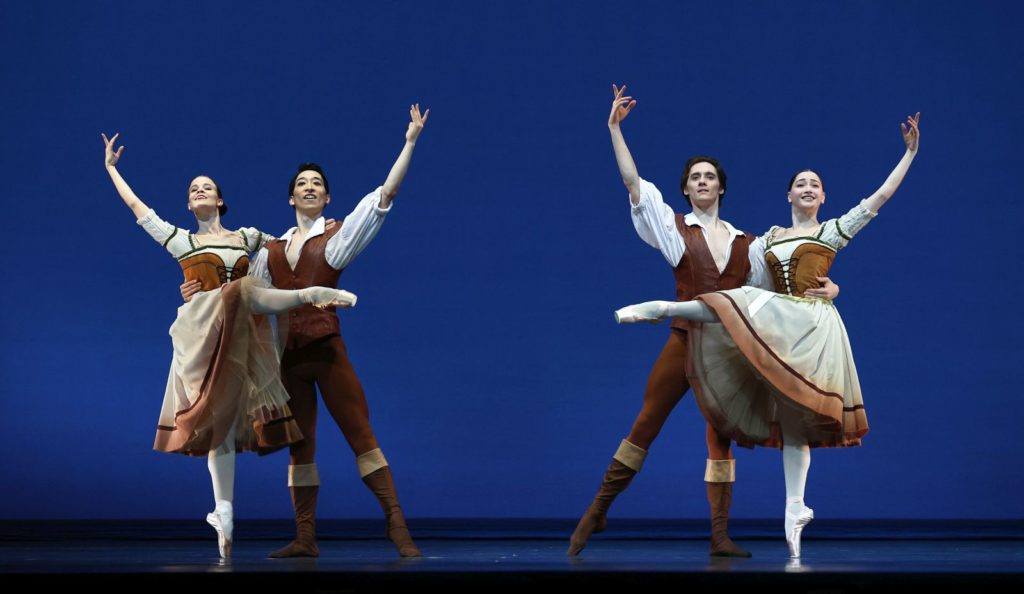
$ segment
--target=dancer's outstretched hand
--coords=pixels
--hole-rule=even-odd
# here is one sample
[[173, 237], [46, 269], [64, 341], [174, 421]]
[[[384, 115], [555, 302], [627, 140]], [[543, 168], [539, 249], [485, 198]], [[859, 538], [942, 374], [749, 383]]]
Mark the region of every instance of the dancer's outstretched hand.
[[116, 165], [124, 149], [123, 145], [114, 152], [114, 145], [120, 133], [115, 133], [109, 140], [105, 134], [106, 133], [100, 133], [105, 144], [105, 166], [112, 167]]
[[908, 150], [912, 152], [917, 152], [919, 145], [920, 134], [919, 130], [920, 112], [918, 112], [913, 116], [908, 116], [907, 123], [901, 125], [901, 130], [903, 138]]
[[410, 106], [410, 115], [411, 119], [406, 134], [406, 138], [407, 142], [415, 143], [418, 137], [422, 131], [429, 115], [430, 109], [428, 108], [421, 116], [419, 103]]
[[630, 96], [623, 96], [627, 86], [625, 84], [620, 88], [613, 84], [614, 97], [608, 123], [610, 126], [617, 125], [626, 118], [637, 102]]

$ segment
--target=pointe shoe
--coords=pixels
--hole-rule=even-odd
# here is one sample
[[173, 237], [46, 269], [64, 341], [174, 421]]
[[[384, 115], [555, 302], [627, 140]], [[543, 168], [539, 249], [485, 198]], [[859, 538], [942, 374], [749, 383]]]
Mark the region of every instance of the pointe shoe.
[[227, 560], [231, 558], [231, 554], [233, 538], [233, 508], [231, 502], [225, 501], [218, 501], [215, 510], [207, 515], [206, 519], [207, 523], [215, 529], [218, 535], [218, 543], [219, 553], [221, 558]]
[[350, 292], [343, 290], [326, 287], [315, 286], [310, 288], [301, 289], [303, 301], [306, 303], [322, 309], [333, 306], [338, 307], [355, 307], [357, 300], [357, 296]]
[[801, 554], [801, 536], [803, 528], [814, 518], [813, 510], [807, 506], [803, 506], [802, 510], [795, 512], [790, 512], [787, 505], [784, 525], [786, 541], [789, 548], [791, 558], [796, 559], [800, 558]]
[[629, 323], [644, 322], [656, 324], [662, 321], [667, 316], [667, 308], [668, 302], [664, 301], [651, 301], [647, 302], [628, 306], [615, 311], [615, 318], [617, 323]]

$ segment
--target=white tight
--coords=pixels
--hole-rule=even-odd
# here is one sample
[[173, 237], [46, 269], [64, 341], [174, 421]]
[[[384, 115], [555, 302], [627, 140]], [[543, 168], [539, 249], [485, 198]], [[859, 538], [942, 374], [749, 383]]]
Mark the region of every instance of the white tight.
[[250, 287], [251, 310], [258, 314], [273, 314], [280, 313], [307, 303], [301, 290], [285, 290], [269, 288]]
[[714, 311], [703, 302], [698, 300], [690, 300], [692, 301], [674, 302], [669, 302], [666, 310], [669, 316], [707, 323], [714, 323], [720, 321]]
[[810, 464], [810, 449], [805, 438], [795, 432], [787, 431], [787, 427], [783, 424], [783, 436], [784, 444], [782, 449], [783, 467], [785, 480], [787, 504], [799, 502], [802, 506], [806, 482]]
[[222, 444], [208, 453], [208, 468], [211, 475], [215, 504], [220, 501], [233, 502], [235, 471], [235, 428], [232, 427]]

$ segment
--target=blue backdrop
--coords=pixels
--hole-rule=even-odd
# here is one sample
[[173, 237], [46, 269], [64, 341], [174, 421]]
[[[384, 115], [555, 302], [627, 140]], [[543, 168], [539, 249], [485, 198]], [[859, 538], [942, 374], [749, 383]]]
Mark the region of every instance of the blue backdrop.
[[[687, 208], [675, 188], [685, 157], [698, 152], [719, 156], [730, 176], [723, 218], [754, 233], [790, 221], [784, 186], [793, 170], [813, 165], [824, 176], [828, 198], [821, 217], [837, 216], [879, 185], [904, 152], [898, 126], [908, 113], [922, 111], [922, 149], [899, 193], [838, 258], [832, 274], [856, 356], [872, 428], [862, 448], [815, 451], [807, 495], [821, 517], [1024, 518], [1020, 398], [1019, 227], [1024, 211], [1019, 195], [1024, 8], [1012, 2], [628, 2], [508, 2], [6, 2], [0, 10], [2, 173], [6, 184], [3, 265], [9, 280], [2, 296], [2, 515], [6, 518], [200, 517], [213, 503], [204, 461], [150, 451], [171, 350], [166, 331], [174, 317], [181, 274], [175, 262], [136, 225], [104, 173], [101, 131], [120, 131], [126, 148], [120, 169], [139, 195], [169, 221], [195, 226], [185, 207], [186, 184], [199, 172], [214, 175], [231, 207], [227, 226], [252, 225], [278, 235], [295, 223], [285, 188], [297, 162], [314, 159], [326, 167], [333, 189], [329, 214], [340, 218], [384, 179], [402, 144], [410, 102], [432, 108], [410, 172], [379, 236], [343, 275], [342, 285], [360, 295], [359, 308], [342, 314], [343, 333], [369, 398], [375, 431], [393, 467], [406, 513], [413, 517], [573, 517], [582, 512], [639, 408], [646, 376], [668, 333], [667, 327], [615, 326], [611, 310], [631, 302], [672, 296], [673, 278], [661, 255], [636, 237], [605, 127], [613, 82], [626, 84], [640, 103], [622, 127], [642, 176], [658, 184], [677, 211]], [[689, 395], [672, 415], [640, 475], [612, 512], [619, 517], [704, 517], [704, 421]], [[377, 504], [359, 481], [351, 453], [326, 413], [319, 430], [322, 517], [377, 517]], [[285, 454], [240, 457], [235, 509], [240, 517], [290, 517]], [[740, 451], [734, 517], [778, 517], [784, 504], [781, 459], [775, 450]]]

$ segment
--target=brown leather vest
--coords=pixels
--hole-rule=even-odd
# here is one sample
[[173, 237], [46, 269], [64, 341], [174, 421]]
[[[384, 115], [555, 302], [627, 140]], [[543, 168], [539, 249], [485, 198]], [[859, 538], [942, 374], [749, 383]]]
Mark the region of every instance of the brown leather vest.
[[[733, 239], [730, 257], [723, 272], [720, 274], [700, 227], [685, 225], [683, 214], [676, 214], [676, 226], [684, 241], [685, 251], [679, 263], [673, 270], [675, 276], [677, 301], [688, 301], [699, 295], [720, 290], [737, 288], [743, 285], [750, 272], [750, 265], [748, 255], [749, 246], [754, 238], [746, 233]], [[691, 321], [680, 319], [673, 319], [672, 327], [685, 330], [691, 326]]]
[[[299, 289], [314, 286], [336, 287], [342, 271], [333, 269], [326, 261], [325, 251], [328, 240], [341, 230], [342, 223], [336, 223], [320, 235], [307, 240], [303, 246], [294, 271], [288, 262], [286, 252], [286, 240], [275, 240], [267, 243], [268, 255], [268, 267], [274, 287], [281, 289]], [[287, 337], [286, 348], [296, 348], [304, 346], [317, 339], [336, 334], [340, 335], [340, 325], [334, 307], [322, 309], [309, 305], [304, 305], [279, 315], [287, 320]]]

